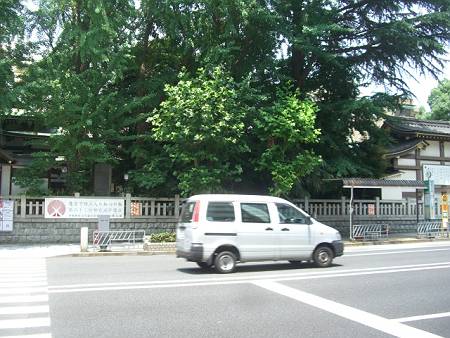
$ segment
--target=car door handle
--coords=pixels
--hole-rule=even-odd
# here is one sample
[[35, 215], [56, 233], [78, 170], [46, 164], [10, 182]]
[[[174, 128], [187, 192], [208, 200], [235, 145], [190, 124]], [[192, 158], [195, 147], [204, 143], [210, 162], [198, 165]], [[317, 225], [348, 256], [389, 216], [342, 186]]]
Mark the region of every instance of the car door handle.
[[264, 230], [268, 231], [273, 231], [273, 228], [269, 227]]
[[289, 231], [291, 230], [287, 228], [283, 228], [283, 229], [280, 230], [282, 231]]

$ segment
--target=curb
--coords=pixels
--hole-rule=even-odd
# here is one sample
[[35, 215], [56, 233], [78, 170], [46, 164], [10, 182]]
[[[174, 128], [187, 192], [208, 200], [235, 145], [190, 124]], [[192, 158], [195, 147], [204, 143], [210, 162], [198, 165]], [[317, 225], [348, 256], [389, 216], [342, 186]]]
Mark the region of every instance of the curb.
[[416, 243], [420, 243], [441, 242], [450, 241], [450, 238], [441, 238], [443, 239], [433, 238], [428, 239], [426, 238], [421, 239], [413, 238], [405, 238], [403, 239], [397, 239], [377, 241], [359, 241], [361, 242], [353, 241], [344, 241], [344, 247], [364, 246], [377, 245], [399, 244]]

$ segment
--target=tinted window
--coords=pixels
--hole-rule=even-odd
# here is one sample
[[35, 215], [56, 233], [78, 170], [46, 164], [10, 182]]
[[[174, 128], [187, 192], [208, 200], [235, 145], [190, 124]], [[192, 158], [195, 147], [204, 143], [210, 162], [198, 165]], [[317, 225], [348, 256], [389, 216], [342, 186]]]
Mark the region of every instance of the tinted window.
[[192, 220], [193, 213], [195, 204], [195, 202], [188, 202], [183, 208], [181, 218], [181, 222], [191, 222]]
[[232, 202], [208, 202], [207, 214], [206, 216], [208, 221], [229, 222], [233, 222], [235, 219], [234, 208]]
[[306, 222], [306, 216], [301, 212], [297, 209], [289, 205], [285, 204], [276, 204], [278, 211], [280, 222], [281, 223], [294, 223], [305, 224]]
[[270, 218], [267, 205], [266, 204], [252, 203], [241, 203], [242, 222], [251, 223], [270, 223]]

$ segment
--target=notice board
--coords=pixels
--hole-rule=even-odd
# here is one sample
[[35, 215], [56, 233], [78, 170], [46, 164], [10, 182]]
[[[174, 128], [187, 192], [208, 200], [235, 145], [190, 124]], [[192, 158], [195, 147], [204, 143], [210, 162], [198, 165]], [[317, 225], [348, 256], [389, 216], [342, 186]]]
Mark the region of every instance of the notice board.
[[10, 200], [0, 200], [0, 231], [6, 232], [8, 231], [12, 231], [13, 229], [13, 223], [14, 205], [14, 201]]

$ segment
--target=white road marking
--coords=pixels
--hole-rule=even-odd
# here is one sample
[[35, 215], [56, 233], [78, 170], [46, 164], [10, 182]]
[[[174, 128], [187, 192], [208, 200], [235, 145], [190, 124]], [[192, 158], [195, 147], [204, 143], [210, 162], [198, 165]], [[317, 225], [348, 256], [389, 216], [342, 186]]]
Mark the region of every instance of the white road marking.
[[3, 283], [7, 283], [26, 282], [42, 282], [47, 281], [47, 278], [45, 276], [39, 277], [17, 276], [18, 277], [2, 278], [1, 277], [1, 282]]
[[345, 254], [345, 257], [354, 257], [365, 256], [386, 255], [393, 255], [410, 253], [427, 252], [446, 251], [450, 252], [450, 249], [444, 248], [446, 249], [436, 249], [416, 250], [387, 251], [377, 252], [361, 253], [357, 253]]
[[42, 334], [32, 334], [28, 335], [12, 336], [1, 336], [1, 338], [52, 338], [52, 335], [49, 333], [44, 333]]
[[124, 290], [143, 289], [166, 288], [197, 286], [220, 285], [251, 283], [257, 280], [275, 280], [279, 281], [298, 280], [303, 280], [325, 278], [345, 277], [365, 275], [395, 273], [414, 271], [419, 271], [439, 269], [450, 269], [450, 262], [441, 263], [422, 264], [392, 267], [387, 267], [368, 269], [340, 270], [335, 272], [315, 274], [309, 273], [291, 275], [287, 274], [275, 275], [265, 275], [229, 278], [213, 278], [193, 280], [161, 281], [140, 282], [128, 284], [118, 284], [107, 286], [100, 284], [86, 284], [90, 286], [80, 284], [73, 286], [68, 285], [59, 287], [57, 286], [49, 287], [49, 293], [67, 293], [84, 292], [101, 291]]
[[47, 293], [49, 288], [45, 287], [0, 287], [0, 295], [24, 294], [43, 293]]
[[0, 320], [0, 329], [11, 329], [22, 328], [43, 327], [49, 327], [50, 325], [50, 318], [48, 317], [42, 317], [40, 318], [34, 318], [18, 319], [14, 319]]
[[439, 336], [390, 320], [380, 316], [376, 315], [342, 304], [308, 293], [271, 281], [257, 281], [253, 284], [268, 290], [285, 296], [344, 318], [386, 333], [399, 337], [411, 338], [418, 337], [422, 338], [433, 337], [435, 338]]
[[[27, 282], [15, 282], [13, 285], [16, 287], [22, 287], [27, 288], [25, 287], [30, 287], [47, 286], [47, 281], [36, 281], [38, 282], [33, 281], [29, 281]], [[11, 287], [11, 282], [7, 283], [1, 283], [0, 281], [0, 288], [7, 288]], [[1, 278], [0, 280], [1, 282]]]
[[48, 302], [48, 297], [47, 293], [42, 295], [26, 295], [8, 296], [0, 297], [0, 303], [25, 303], [44, 302]]
[[0, 315], [7, 315], [26, 314], [47, 313], [49, 313], [49, 306], [47, 305], [42, 305], [38, 306], [18, 306], [0, 307]]
[[[49, 315], [50, 311], [48, 303], [47, 272], [45, 258], [17, 259], [7, 257], [6, 259], [1, 258], [0, 273], [0, 338], [52, 338], [50, 330], [51, 322]], [[23, 335], [18, 332], [14, 335], [17, 329], [23, 329], [27, 328], [28, 334]]]
[[426, 315], [414, 316], [401, 318], [393, 319], [391, 320], [398, 322], [405, 322], [418, 321], [422, 320], [439, 318], [450, 317], [450, 312], [446, 312], [442, 313], [439, 313]]
[[97, 287], [106, 286], [120, 286], [156, 284], [186, 283], [191, 282], [210, 282], [232, 280], [232, 281], [239, 280], [252, 280], [265, 278], [270, 279], [276, 279], [290, 277], [297, 277], [322, 275], [339, 274], [350, 272], [376, 271], [381, 270], [399, 269], [420, 267], [439, 266], [449, 265], [450, 261], [445, 261], [445, 262], [404, 265], [369, 268], [347, 269], [339, 269], [335, 270], [331, 269], [325, 270], [317, 270], [310, 272], [300, 272], [276, 274], [260, 274], [238, 277], [240, 276], [224, 275], [220, 277], [211, 277], [192, 279], [165, 280], [155, 281], [129, 282], [90, 283], [82, 284], [73, 284], [49, 286], [49, 290], [69, 288]]

